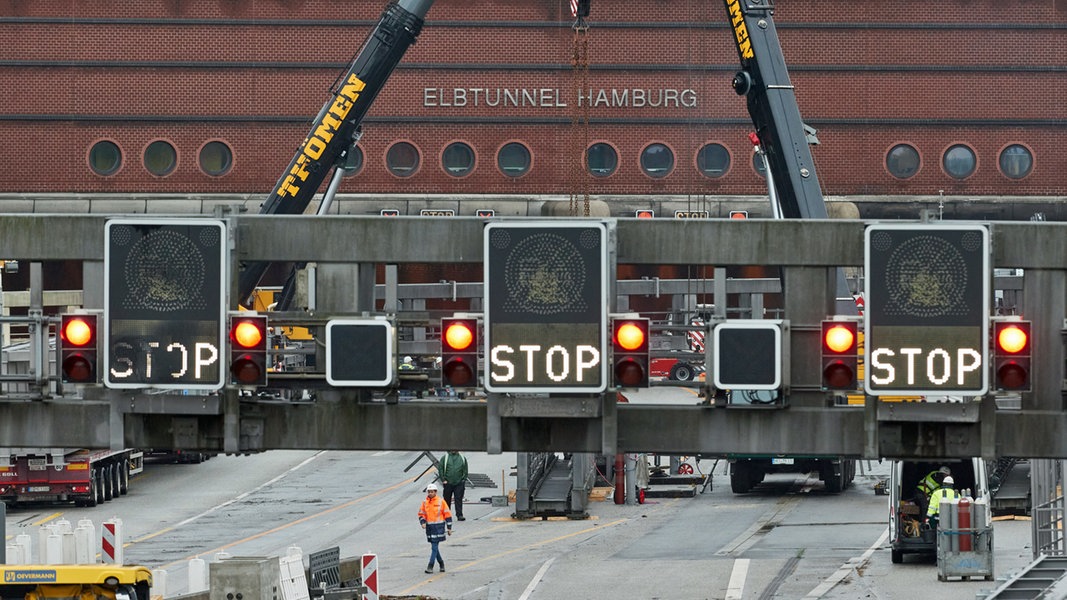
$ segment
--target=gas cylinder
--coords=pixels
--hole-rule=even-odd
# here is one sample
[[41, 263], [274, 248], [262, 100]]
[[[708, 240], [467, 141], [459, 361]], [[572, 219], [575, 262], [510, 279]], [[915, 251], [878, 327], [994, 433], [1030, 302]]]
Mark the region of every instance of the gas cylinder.
[[959, 552], [972, 552], [972, 541], [973, 533], [969, 531], [972, 527], [971, 500], [969, 497], [965, 496], [958, 501], [958, 527], [960, 532], [959, 537]]

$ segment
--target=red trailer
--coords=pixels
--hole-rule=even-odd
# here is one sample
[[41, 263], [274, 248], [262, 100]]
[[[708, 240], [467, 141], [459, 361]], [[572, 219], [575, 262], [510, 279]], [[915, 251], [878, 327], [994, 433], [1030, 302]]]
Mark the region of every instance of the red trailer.
[[79, 506], [93, 506], [127, 493], [131, 476], [143, 471], [143, 452], [131, 449], [113, 450], [0, 448], [0, 499], [11, 506], [24, 502], [73, 502]]

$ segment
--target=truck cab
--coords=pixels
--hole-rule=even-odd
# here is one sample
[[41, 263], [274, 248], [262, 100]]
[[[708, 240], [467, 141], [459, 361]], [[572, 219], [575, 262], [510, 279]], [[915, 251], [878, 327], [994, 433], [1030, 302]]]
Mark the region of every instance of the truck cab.
[[[889, 483], [889, 520], [892, 563], [901, 563], [905, 554], [919, 554], [937, 556], [936, 533], [924, 526], [925, 516], [925, 501], [919, 498], [918, 483], [930, 473], [946, 466], [950, 469], [955, 488], [963, 496], [969, 496], [977, 503], [989, 504], [991, 499], [986, 464], [982, 458], [915, 461], [907, 460], [892, 462]], [[972, 526], [979, 529], [988, 529], [992, 522], [991, 510], [986, 509], [983, 522], [976, 522]]]

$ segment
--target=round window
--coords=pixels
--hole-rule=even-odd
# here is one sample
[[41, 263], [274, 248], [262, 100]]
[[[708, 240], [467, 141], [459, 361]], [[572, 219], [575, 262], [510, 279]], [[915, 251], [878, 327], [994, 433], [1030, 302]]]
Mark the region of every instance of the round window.
[[662, 143], [653, 143], [646, 147], [642, 152], [640, 158], [641, 167], [644, 172], [651, 177], [656, 178], [661, 178], [667, 176], [673, 170], [674, 164], [674, 156], [672, 150]]
[[442, 156], [442, 165], [446, 173], [456, 177], [460, 177], [468, 174], [474, 169], [475, 157], [473, 149], [467, 144], [462, 142], [455, 142], [448, 145], [445, 149]]
[[204, 145], [200, 152], [199, 161], [200, 168], [207, 174], [213, 176], [220, 176], [225, 174], [232, 168], [233, 162], [233, 157], [232, 152], [228, 145], [220, 141], [211, 141]]
[[387, 152], [386, 158], [387, 168], [395, 175], [399, 177], [408, 177], [414, 174], [418, 168], [420, 161], [420, 157], [418, 149], [410, 143], [406, 142], [399, 142], [392, 145]]
[[899, 144], [890, 149], [886, 156], [886, 167], [890, 174], [899, 179], [906, 179], [912, 177], [918, 172], [920, 165], [920, 157], [918, 151], [912, 146], [908, 144]]
[[976, 156], [973, 150], [967, 146], [961, 144], [957, 144], [949, 148], [945, 153], [943, 159], [943, 165], [946, 172], [952, 177], [956, 179], [963, 179], [973, 174], [976, 169]]
[[176, 151], [173, 145], [165, 141], [160, 140], [152, 142], [145, 150], [144, 157], [145, 168], [152, 174], [160, 177], [168, 175], [175, 169], [177, 161]]
[[597, 177], [607, 177], [616, 171], [618, 164], [618, 156], [616, 150], [610, 145], [606, 143], [600, 142], [590, 146], [587, 151], [587, 162], [589, 173]]
[[530, 169], [531, 163], [531, 156], [527, 147], [521, 143], [517, 142], [511, 142], [506, 144], [499, 150], [497, 160], [500, 171], [506, 175], [512, 177], [518, 177], [526, 173]]
[[364, 164], [364, 155], [362, 150], [358, 145], [354, 145], [349, 148], [343, 167], [343, 176], [346, 177], [354, 176], [361, 171]]
[[723, 145], [716, 143], [711, 143], [704, 146], [698, 151], [697, 158], [697, 166], [699, 171], [705, 176], [711, 178], [721, 178], [726, 174], [730, 166], [730, 155], [727, 149]]
[[1005, 148], [1001, 153], [999, 159], [999, 167], [1002, 173], [1009, 178], [1014, 179], [1021, 179], [1025, 177], [1032, 171], [1033, 165], [1033, 157], [1028, 148], [1021, 145], [1014, 144]]
[[122, 154], [120, 149], [114, 142], [106, 141], [100, 141], [93, 145], [89, 154], [89, 164], [94, 173], [104, 176], [108, 176], [117, 172], [121, 166], [122, 158]]

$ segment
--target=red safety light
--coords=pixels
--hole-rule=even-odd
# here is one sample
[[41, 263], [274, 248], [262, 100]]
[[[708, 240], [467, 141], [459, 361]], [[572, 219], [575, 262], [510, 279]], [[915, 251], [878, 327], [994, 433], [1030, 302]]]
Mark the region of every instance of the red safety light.
[[641, 210], [635, 210], [635, 218], [645, 218], [649, 219], [654, 218], [655, 214], [654, 210], [648, 209]]
[[730, 219], [748, 219], [748, 212], [743, 210], [736, 210], [734, 211], [730, 211], [729, 216]]
[[1031, 321], [995, 321], [993, 329], [994, 341], [994, 353], [993, 360], [995, 384], [996, 389], [1010, 391], [1029, 391], [1031, 387]]
[[476, 216], [482, 218], [489, 218], [495, 216], [495, 209], [477, 209], [476, 212]]
[[441, 328], [441, 354], [442, 384], [454, 387], [473, 387], [477, 385], [477, 343], [478, 327], [476, 319], [464, 318], [443, 318]]
[[649, 339], [650, 321], [646, 318], [619, 318], [613, 320], [612, 353], [614, 384], [617, 387], [638, 388], [649, 387], [649, 350], [650, 346]]
[[97, 383], [98, 346], [97, 341], [98, 319], [97, 315], [76, 314], [78, 315], [61, 315], [59, 334], [60, 341], [61, 381], [65, 383]]
[[229, 332], [230, 350], [230, 384], [242, 386], [264, 386], [267, 382], [267, 353], [268, 339], [267, 316], [245, 316], [231, 316]]
[[853, 391], [858, 387], [858, 323], [854, 321], [841, 321], [825, 320], [821, 325], [822, 368], [821, 379], [821, 387], [825, 390], [842, 390]]

